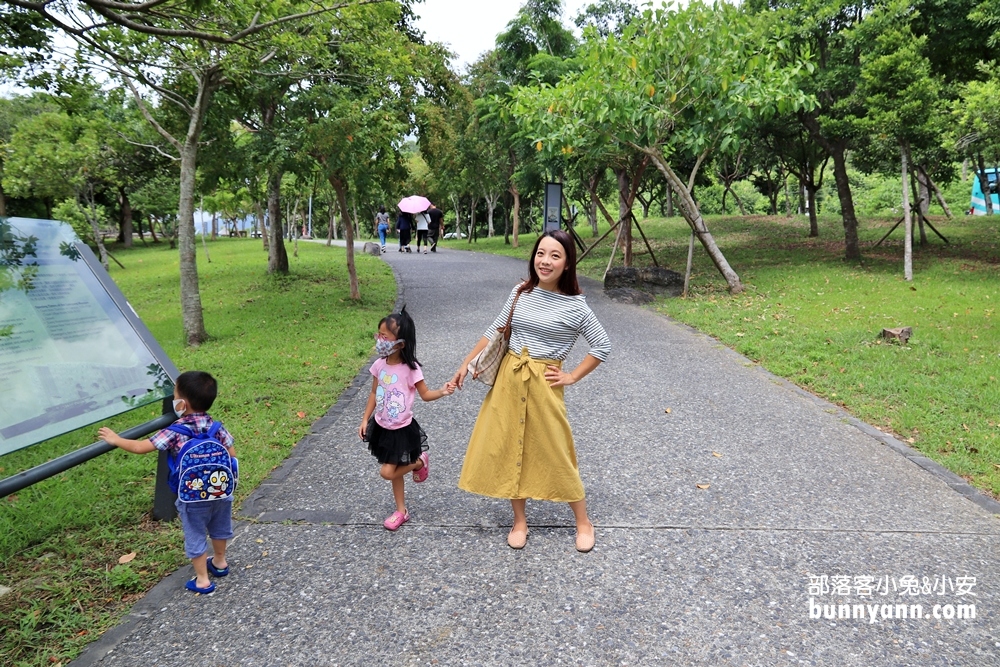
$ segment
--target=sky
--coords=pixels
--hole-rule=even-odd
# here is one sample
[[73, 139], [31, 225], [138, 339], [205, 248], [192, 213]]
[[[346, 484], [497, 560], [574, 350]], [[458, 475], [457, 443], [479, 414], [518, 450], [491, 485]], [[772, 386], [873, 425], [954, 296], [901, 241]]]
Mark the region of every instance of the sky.
[[[480, 54], [493, 48], [497, 34], [503, 31], [509, 21], [513, 19], [525, 0], [425, 0], [414, 6], [414, 11], [421, 17], [417, 22], [418, 28], [424, 31], [427, 40], [446, 44], [458, 56], [453, 64], [459, 69], [464, 69], [476, 60]], [[563, 24], [576, 31], [573, 19], [583, 8], [596, 0], [563, 0]]]

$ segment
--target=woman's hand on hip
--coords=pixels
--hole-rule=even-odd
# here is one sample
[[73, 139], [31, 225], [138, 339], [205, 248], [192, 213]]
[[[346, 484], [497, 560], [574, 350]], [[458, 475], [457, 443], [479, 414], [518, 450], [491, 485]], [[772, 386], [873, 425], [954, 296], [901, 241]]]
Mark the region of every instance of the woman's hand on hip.
[[561, 370], [558, 366], [552, 365], [547, 365], [544, 376], [550, 387], [568, 386], [576, 383], [576, 379], [571, 373], [567, 373]]

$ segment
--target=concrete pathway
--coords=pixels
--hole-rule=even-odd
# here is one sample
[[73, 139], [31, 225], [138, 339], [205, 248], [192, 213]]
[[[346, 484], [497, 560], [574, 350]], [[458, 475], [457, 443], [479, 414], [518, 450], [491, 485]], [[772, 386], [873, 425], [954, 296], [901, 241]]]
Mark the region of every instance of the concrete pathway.
[[[473, 381], [453, 397], [415, 407], [429, 437], [432, 470], [427, 484], [406, 484], [412, 520], [393, 534], [380, 525], [393, 508], [390, 490], [355, 432], [371, 384], [366, 369], [281, 468], [242, 504], [243, 521], [230, 551], [233, 572], [211, 597], [199, 598], [182, 590], [189, 566], [164, 581], [74, 664], [126, 666], [201, 664], [220, 665], [999, 665], [1000, 507], [900, 444], [762, 370], [709, 338], [642, 308], [610, 302], [593, 281], [582, 281], [589, 302], [612, 336], [612, 359], [565, 394], [598, 545], [589, 555], [574, 551], [572, 514], [566, 505], [529, 502], [530, 539], [522, 552], [504, 545], [511, 518], [508, 502], [469, 495], [456, 488], [465, 446], [486, 388]], [[445, 249], [430, 255], [386, 253], [417, 326], [419, 355], [432, 388], [444, 383], [499, 310], [510, 288], [527, 272], [523, 261]], [[829, 612], [864, 613], [864, 618], [823, 618], [824, 604]], [[587, 352], [583, 342], [573, 350], [571, 365]], [[947, 618], [970, 610], [975, 604], [975, 619]]]

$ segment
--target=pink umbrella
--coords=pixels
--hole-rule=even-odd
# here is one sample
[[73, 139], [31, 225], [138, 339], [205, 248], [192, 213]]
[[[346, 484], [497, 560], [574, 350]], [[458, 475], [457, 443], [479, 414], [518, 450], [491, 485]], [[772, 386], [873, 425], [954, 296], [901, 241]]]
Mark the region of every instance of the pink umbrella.
[[430, 206], [431, 202], [427, 198], [417, 195], [411, 195], [413, 196], [406, 197], [399, 201], [397, 206], [401, 211], [409, 213], [418, 213], [426, 211]]

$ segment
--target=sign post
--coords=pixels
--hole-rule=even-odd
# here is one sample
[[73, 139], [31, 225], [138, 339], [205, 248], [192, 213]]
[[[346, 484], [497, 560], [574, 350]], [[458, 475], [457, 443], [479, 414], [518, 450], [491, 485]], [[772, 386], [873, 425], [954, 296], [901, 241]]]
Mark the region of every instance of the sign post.
[[545, 216], [543, 224], [543, 232], [555, 231], [561, 228], [562, 183], [546, 183], [545, 189], [544, 206], [544, 212]]

